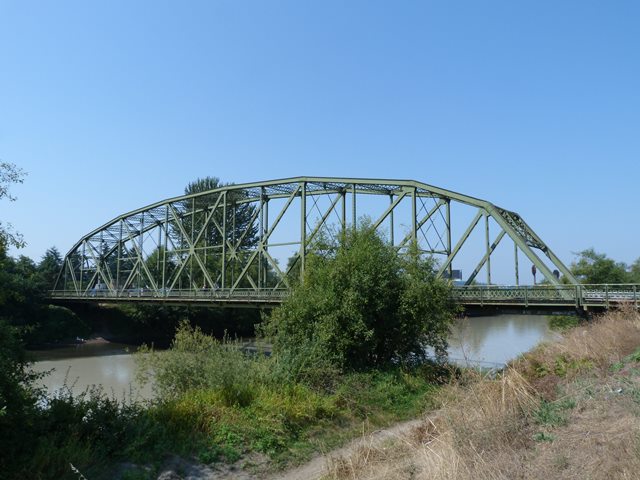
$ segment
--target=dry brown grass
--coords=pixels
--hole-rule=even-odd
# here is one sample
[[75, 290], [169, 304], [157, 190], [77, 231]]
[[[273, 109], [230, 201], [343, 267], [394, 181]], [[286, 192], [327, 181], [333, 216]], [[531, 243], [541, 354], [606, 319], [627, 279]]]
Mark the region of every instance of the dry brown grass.
[[[630, 308], [609, 313], [590, 323], [567, 332], [559, 342], [542, 346], [511, 365], [496, 379], [484, 378], [472, 373], [443, 390], [440, 410], [425, 418], [422, 425], [401, 437], [383, 444], [366, 443], [346, 457], [335, 459], [330, 464], [330, 478], [337, 480], [412, 479], [455, 480], [550, 479], [640, 479], [640, 362], [623, 378], [615, 377], [610, 367], [640, 347], [640, 313]], [[534, 420], [542, 398], [570, 398], [576, 406], [567, 411], [566, 424], [544, 425]], [[536, 441], [536, 435], [543, 435], [545, 441]]]
[[604, 315], [596, 318], [592, 321], [572, 329], [565, 333], [561, 341], [541, 346], [524, 356], [524, 362], [520, 362], [519, 368], [526, 372], [528, 367], [539, 365], [545, 366], [552, 372], [554, 368], [554, 360], [561, 356], [571, 360], [583, 361], [587, 360], [591, 362], [597, 367], [606, 368], [613, 363], [617, 362], [635, 350], [640, 344], [640, 313], [631, 306], [627, 306], [617, 310], [611, 311]]

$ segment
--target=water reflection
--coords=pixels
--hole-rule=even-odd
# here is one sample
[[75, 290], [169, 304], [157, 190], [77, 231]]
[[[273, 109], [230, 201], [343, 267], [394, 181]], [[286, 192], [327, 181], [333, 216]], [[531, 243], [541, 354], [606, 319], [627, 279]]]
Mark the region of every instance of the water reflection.
[[491, 366], [503, 364], [534, 347], [539, 343], [557, 338], [555, 333], [549, 329], [547, 318], [541, 315], [498, 315], [483, 317], [471, 317], [458, 321], [453, 330], [450, 339], [449, 355], [451, 359], [457, 362]]
[[89, 387], [96, 385], [101, 386], [107, 395], [126, 400], [142, 400], [152, 398], [152, 391], [150, 385], [140, 387], [137, 383], [135, 377], [135, 363], [131, 348], [125, 345], [113, 344], [87, 344], [74, 347], [36, 352], [34, 356], [38, 359], [32, 369], [38, 372], [51, 372], [42, 379], [41, 383], [46, 389], [49, 394], [54, 394], [64, 386], [70, 387], [74, 394], [80, 394]]

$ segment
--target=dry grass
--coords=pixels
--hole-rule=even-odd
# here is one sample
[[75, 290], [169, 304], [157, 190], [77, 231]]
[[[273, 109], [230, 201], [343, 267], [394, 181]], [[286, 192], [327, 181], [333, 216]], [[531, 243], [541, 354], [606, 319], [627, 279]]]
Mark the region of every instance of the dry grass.
[[[331, 461], [329, 478], [336, 480], [413, 479], [453, 480], [552, 479], [640, 479], [640, 362], [633, 362], [620, 374], [612, 373], [611, 366], [623, 360], [640, 347], [640, 314], [632, 309], [620, 309], [567, 332], [559, 342], [542, 346], [512, 364], [498, 378], [490, 379], [472, 373], [444, 389], [441, 399], [442, 407], [432, 415], [426, 417], [421, 426], [402, 436], [386, 443], [365, 443], [349, 455]], [[543, 398], [551, 402], [545, 405], [555, 405], [570, 399], [566, 412], [551, 409], [546, 423], [540, 413]]]
[[550, 371], [554, 370], [554, 360], [561, 356], [569, 360], [582, 361], [590, 361], [598, 368], [606, 368], [613, 363], [617, 362], [635, 350], [640, 344], [640, 313], [631, 306], [612, 311], [586, 324], [581, 325], [566, 332], [561, 341], [545, 345], [524, 356], [524, 362], [520, 362], [520, 367], [526, 371], [528, 367], [539, 365], [544, 366]]

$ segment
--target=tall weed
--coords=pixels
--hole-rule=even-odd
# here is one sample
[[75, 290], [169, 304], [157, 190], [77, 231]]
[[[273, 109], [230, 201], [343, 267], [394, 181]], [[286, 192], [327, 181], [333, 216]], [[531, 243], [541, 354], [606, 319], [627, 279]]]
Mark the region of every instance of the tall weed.
[[241, 343], [225, 336], [221, 341], [203, 333], [199, 327], [193, 327], [185, 320], [179, 325], [170, 349], [166, 351], [158, 351], [148, 348], [141, 349], [137, 355], [138, 377], [142, 383], [153, 379], [153, 387], [159, 399], [174, 399], [192, 390], [212, 389], [218, 391], [228, 406], [246, 406], [251, 403], [255, 395], [260, 376], [264, 370], [260, 363], [266, 360], [260, 355], [250, 355], [243, 352]]

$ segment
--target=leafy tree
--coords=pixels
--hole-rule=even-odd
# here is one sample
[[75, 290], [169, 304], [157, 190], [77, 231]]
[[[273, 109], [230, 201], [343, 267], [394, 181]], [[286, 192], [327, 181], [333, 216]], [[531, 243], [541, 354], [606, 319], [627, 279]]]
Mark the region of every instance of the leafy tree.
[[54, 246], [47, 250], [38, 265], [38, 270], [47, 289], [53, 288], [53, 286], [62, 267], [63, 259], [58, 249]]
[[640, 258], [639, 258], [631, 265], [630, 269], [630, 273], [631, 281], [634, 283], [640, 283]]
[[630, 273], [626, 264], [622, 262], [617, 262], [607, 257], [606, 254], [596, 252], [593, 248], [578, 252], [578, 260], [572, 263], [571, 267], [572, 273], [584, 283], [589, 284], [622, 283], [627, 283], [632, 281], [633, 272]]
[[[55, 277], [59, 272], [62, 260], [58, 251], [54, 248], [48, 250], [39, 265], [24, 255], [15, 259], [7, 255], [7, 246], [23, 247], [24, 242], [19, 234], [12, 232], [9, 226], [3, 227], [0, 223], [0, 320], [8, 324], [7, 328], [0, 328], [0, 333], [8, 338], [16, 332], [28, 343], [56, 342], [65, 338], [87, 333], [87, 327], [67, 308], [47, 306], [45, 297], [46, 291], [52, 287]], [[24, 172], [13, 164], [0, 162], [0, 199], [6, 198], [11, 201], [16, 200], [9, 192], [10, 185], [23, 182]]]
[[0, 316], [14, 326], [20, 327], [23, 331], [28, 330], [28, 326], [38, 318], [41, 306], [44, 300], [44, 293], [41, 287], [41, 282], [34, 262], [23, 255], [17, 260], [6, 255], [6, 249], [0, 246], [0, 286]]
[[[12, 184], [22, 183], [25, 175], [24, 171], [13, 164], [5, 162], [0, 162], [0, 200], [5, 198], [11, 201], [15, 201], [15, 197], [10, 194], [10, 188]], [[3, 225], [0, 220], [0, 244], [22, 248], [25, 244], [23, 237], [18, 233], [13, 231], [11, 224]]]
[[[238, 276], [243, 269], [249, 255], [248, 251], [256, 247], [258, 240], [258, 227], [253, 218], [257, 208], [252, 204], [240, 202], [244, 199], [244, 193], [240, 191], [228, 191], [226, 202], [226, 216], [221, 203], [217, 208], [211, 221], [195, 246], [214, 284], [221, 274], [223, 237], [216, 224], [221, 228], [226, 223], [228, 241], [233, 245], [239, 245], [236, 253], [227, 264], [226, 277], [231, 281]], [[198, 212], [193, 215], [186, 215], [181, 222], [186, 233], [197, 237], [205, 224], [208, 214], [207, 208], [212, 206], [217, 199], [217, 195], [202, 195], [185, 201], [185, 208], [189, 211], [194, 210]], [[206, 177], [187, 184], [184, 194], [189, 195], [204, 192], [233, 184], [223, 183], [216, 177]], [[184, 270], [187, 276], [193, 270], [193, 283], [197, 285], [206, 285], [205, 280], [200, 268], [192, 257], [190, 266]], [[187, 246], [178, 229], [174, 228], [174, 238], [177, 244], [183, 248]]]
[[290, 369], [290, 374], [301, 379], [320, 368], [341, 370], [383, 365], [396, 361], [417, 361], [426, 358], [428, 347], [433, 347], [438, 355], [446, 355], [447, 338], [454, 311], [449, 299], [449, 285], [436, 278], [433, 259], [422, 259], [415, 248], [406, 256], [400, 256], [395, 249], [384, 241], [369, 224], [365, 223], [355, 231], [348, 231], [335, 242], [319, 244], [307, 260], [303, 282], [294, 286], [292, 294], [280, 307], [274, 310], [262, 328], [262, 333], [271, 338], [275, 356]]
[[[250, 249], [257, 244], [258, 227], [251, 220], [255, 212], [255, 206], [247, 203], [237, 203], [243, 199], [243, 193], [238, 191], [230, 191], [227, 197], [226, 224], [232, 240], [240, 241], [240, 250]], [[218, 188], [233, 185], [232, 183], [222, 183], [218, 177], [206, 177], [189, 183], [185, 189], [185, 195], [189, 195], [204, 192]], [[217, 246], [222, 245], [222, 236], [212, 221], [203, 236], [202, 242], [210, 246]], [[215, 200], [205, 196], [194, 198], [195, 209], [204, 208], [211, 205]], [[223, 212], [221, 206], [213, 216], [218, 225], [222, 226]], [[195, 231], [199, 231], [204, 223], [205, 216], [201, 215], [194, 226]], [[184, 218], [185, 231], [190, 232], [190, 218]], [[191, 208], [191, 204], [186, 205]]]
[[40, 376], [30, 371], [25, 351], [17, 329], [7, 324], [4, 319], [0, 318], [0, 429], [3, 433], [0, 437], [0, 472], [10, 478], [11, 467], [20, 460], [25, 460], [25, 453], [29, 452], [37, 438], [37, 433], [32, 425], [37, 412], [37, 402], [43, 393], [35, 387], [34, 382]]
[[145, 261], [148, 270], [158, 285], [161, 285], [163, 270], [163, 264], [164, 266], [164, 273], [165, 279], [171, 278], [177, 267], [173, 259], [173, 253], [165, 250], [164, 246], [160, 246], [151, 253]]

